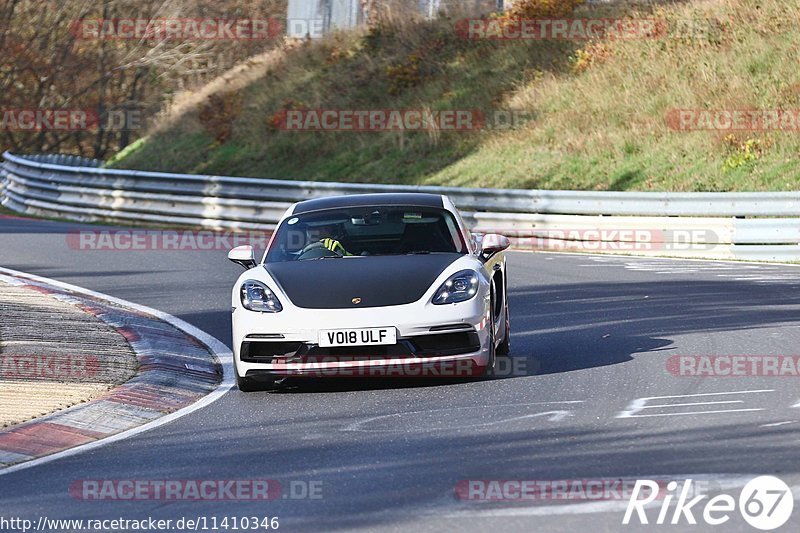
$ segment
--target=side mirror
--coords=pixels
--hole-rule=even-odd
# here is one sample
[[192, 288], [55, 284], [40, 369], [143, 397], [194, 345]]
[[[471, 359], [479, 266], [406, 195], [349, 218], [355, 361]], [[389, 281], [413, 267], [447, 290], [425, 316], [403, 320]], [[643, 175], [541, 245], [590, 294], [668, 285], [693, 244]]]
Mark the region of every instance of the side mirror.
[[256, 266], [256, 261], [253, 247], [249, 245], [242, 245], [244, 246], [239, 246], [229, 251], [228, 256], [229, 260], [241, 266], [246, 270], [248, 270]]
[[487, 257], [509, 248], [511, 243], [507, 237], [497, 234], [487, 234], [483, 236], [481, 244], [481, 254]]

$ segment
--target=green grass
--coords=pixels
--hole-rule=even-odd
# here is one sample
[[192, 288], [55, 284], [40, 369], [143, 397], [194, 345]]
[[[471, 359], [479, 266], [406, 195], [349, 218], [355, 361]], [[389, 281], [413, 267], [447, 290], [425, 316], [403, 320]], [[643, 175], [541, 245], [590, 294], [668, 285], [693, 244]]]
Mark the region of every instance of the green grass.
[[[665, 117], [670, 109], [800, 109], [800, 35], [788, 21], [800, 20], [800, 0], [706, 0], [653, 8], [653, 12], [628, 12], [630, 16], [664, 19], [671, 28], [678, 20], [720, 20], [719, 29], [699, 39], [662, 38], [601, 42], [474, 42], [458, 38], [452, 20], [406, 23], [370, 33], [343, 33], [291, 50], [262, 77], [225, 98], [242, 102], [231, 118], [230, 136], [216, 141], [216, 126], [203, 125], [197, 108], [148, 136], [141, 144], [121, 155], [113, 165], [124, 168], [280, 178], [361, 182], [556, 189], [689, 191], [797, 190], [799, 174], [796, 155], [800, 149], [800, 132], [742, 132], [726, 139], [727, 132], [685, 132], [670, 130]], [[400, 108], [519, 110], [531, 117], [527, 123], [508, 131], [375, 133], [335, 132], [287, 132], [271, 127], [270, 118], [288, 107], [357, 109]], [[412, 65], [413, 56], [419, 56], [419, 70], [411, 74], [408, 86], [400, 86], [388, 68]], [[576, 57], [595, 59], [586, 68]], [[584, 8], [577, 16], [599, 14]]]

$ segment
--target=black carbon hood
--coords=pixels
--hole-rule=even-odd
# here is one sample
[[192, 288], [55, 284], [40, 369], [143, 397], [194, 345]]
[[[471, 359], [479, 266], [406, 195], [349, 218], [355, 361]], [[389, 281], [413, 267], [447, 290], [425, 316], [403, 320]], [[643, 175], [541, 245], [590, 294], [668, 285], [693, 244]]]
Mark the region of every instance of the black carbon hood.
[[[265, 268], [295, 306], [316, 309], [334, 309], [375, 307], [407, 304], [419, 300], [445, 268], [464, 255], [447, 254], [359, 257], [267, 263]], [[360, 303], [354, 305], [353, 298], [361, 298]]]

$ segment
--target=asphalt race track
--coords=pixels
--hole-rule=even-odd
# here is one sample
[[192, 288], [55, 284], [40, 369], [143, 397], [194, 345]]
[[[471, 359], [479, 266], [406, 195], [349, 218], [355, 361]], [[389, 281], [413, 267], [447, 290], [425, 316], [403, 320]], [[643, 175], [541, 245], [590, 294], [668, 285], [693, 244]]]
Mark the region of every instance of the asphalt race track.
[[[149, 432], [78, 455], [0, 477], [0, 502], [5, 516], [98, 519], [102, 518], [278, 516], [282, 530], [339, 530], [362, 529], [442, 531], [630, 531], [655, 529], [621, 525], [626, 502], [478, 502], [458, 500], [453, 489], [465, 480], [701, 479], [723, 492], [761, 474], [779, 476], [800, 496], [800, 389], [797, 377], [684, 377], [669, 372], [668, 359], [682, 355], [800, 355], [800, 267], [579, 255], [510, 253], [512, 356], [524, 374], [476, 382], [452, 382], [430, 379], [371, 382], [352, 380], [291, 386], [282, 392], [244, 394], [235, 389], [209, 406]], [[229, 289], [241, 269], [225, 260], [226, 251], [80, 251], [67, 246], [67, 232], [94, 226], [5, 218], [0, 221], [0, 265], [82, 286], [170, 313], [230, 344]], [[256, 479], [276, 480], [299, 489], [271, 502], [81, 501], [69, 495], [70, 484], [82, 479]], [[661, 530], [755, 531], [736, 514], [726, 526], [661, 526]], [[798, 505], [784, 531], [800, 531], [800, 509]], [[302, 498], [303, 487], [321, 487], [321, 498]]]

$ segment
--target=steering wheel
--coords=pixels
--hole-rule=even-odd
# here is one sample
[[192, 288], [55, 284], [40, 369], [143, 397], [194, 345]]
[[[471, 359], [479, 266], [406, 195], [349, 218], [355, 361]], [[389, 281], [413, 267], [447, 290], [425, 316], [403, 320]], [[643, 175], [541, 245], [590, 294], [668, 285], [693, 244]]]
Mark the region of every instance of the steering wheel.
[[317, 241], [319, 242], [314, 242], [307, 245], [301, 250], [297, 258], [298, 260], [307, 259], [311, 259], [321, 257], [342, 257], [343, 254], [333, 251], [332, 251], [325, 247], [324, 243]]

